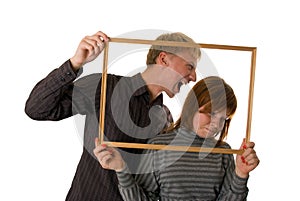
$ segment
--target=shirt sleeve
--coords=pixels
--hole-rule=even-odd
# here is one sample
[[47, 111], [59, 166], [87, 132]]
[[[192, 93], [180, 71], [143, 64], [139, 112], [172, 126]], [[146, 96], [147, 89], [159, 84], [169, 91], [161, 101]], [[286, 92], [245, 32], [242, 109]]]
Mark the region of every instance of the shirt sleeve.
[[129, 169], [127, 168], [121, 172], [117, 172], [117, 176], [119, 181], [119, 189], [124, 201], [133, 201], [131, 200], [140, 201], [157, 201], [159, 198], [159, 188], [153, 168], [148, 168], [153, 166], [153, 159], [152, 150], [146, 150], [143, 158], [141, 159], [138, 171], [139, 174], [134, 175], [130, 173]]
[[245, 201], [247, 197], [248, 193], [247, 183], [248, 179], [249, 178], [241, 178], [235, 174], [235, 164], [234, 160], [233, 155], [223, 155], [226, 156], [223, 163], [227, 164], [225, 176], [221, 191], [219, 195], [217, 200], [220, 201], [230, 200], [241, 201]]
[[[91, 105], [87, 103], [90, 100], [84, 95], [82, 96], [78, 95], [82, 92], [77, 92], [76, 98], [74, 95], [74, 81], [77, 77], [80, 72], [74, 72], [71, 65], [71, 62], [68, 60], [58, 68], [54, 70], [50, 73], [43, 79], [37, 83], [31, 92], [29, 97], [26, 102], [25, 109], [25, 113], [31, 118], [37, 120], [60, 120], [69, 117], [78, 113], [83, 113], [88, 110]], [[78, 85], [75, 90], [79, 91], [83, 88], [84, 84], [78, 80]]]

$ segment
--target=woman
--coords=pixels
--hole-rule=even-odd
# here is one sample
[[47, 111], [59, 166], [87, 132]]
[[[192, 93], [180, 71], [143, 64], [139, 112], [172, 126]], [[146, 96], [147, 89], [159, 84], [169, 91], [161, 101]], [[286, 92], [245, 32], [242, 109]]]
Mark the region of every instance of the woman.
[[[254, 142], [242, 143], [241, 147], [244, 151], [243, 155], [237, 155], [235, 163], [232, 154], [201, 153], [177, 151], [159, 150], [146, 150], [143, 158], [139, 166], [139, 173], [133, 177], [121, 156], [116, 149], [106, 147], [105, 145], [97, 145], [97, 138], [94, 153], [98, 159], [103, 168], [111, 169], [116, 171], [118, 176], [120, 192], [124, 200], [160, 200], [164, 201], [191, 200], [245, 200], [248, 192], [247, 183], [249, 176], [249, 172], [256, 168], [259, 163], [259, 160], [254, 149]], [[236, 111], [237, 103], [236, 97], [231, 87], [222, 79], [216, 76], [212, 76], [203, 79], [196, 84], [189, 93], [185, 101], [180, 118], [170, 127], [165, 132], [150, 140], [149, 143], [154, 144], [177, 145], [204, 147], [208, 147], [231, 148], [224, 140], [227, 135], [231, 119]]]

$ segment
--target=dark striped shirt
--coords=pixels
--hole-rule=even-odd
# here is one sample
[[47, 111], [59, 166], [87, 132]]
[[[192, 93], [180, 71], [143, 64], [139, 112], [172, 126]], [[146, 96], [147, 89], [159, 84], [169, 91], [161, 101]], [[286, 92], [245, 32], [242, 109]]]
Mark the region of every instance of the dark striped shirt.
[[[61, 66], [53, 71], [36, 85], [32, 91], [26, 103], [25, 111], [28, 116], [36, 120], [50, 120], [55, 121], [67, 118], [77, 114], [86, 115], [84, 133], [84, 141], [83, 152], [79, 163], [70, 189], [65, 200], [76, 201], [118, 201], [122, 200], [118, 188], [118, 181], [115, 171], [107, 170], [101, 168], [92, 151], [94, 148], [94, 139], [98, 136], [99, 118], [99, 109], [101, 82], [101, 74], [94, 74], [83, 77], [74, 82], [77, 76], [72, 70], [70, 61], [68, 60]], [[162, 108], [162, 95], [150, 103], [148, 91], [140, 73], [132, 77], [125, 77], [113, 75], [108, 75], [107, 80], [106, 106], [105, 117], [105, 140], [114, 141], [144, 143], [151, 137], [155, 136], [162, 129], [166, 122], [166, 114]], [[139, 154], [142, 150], [125, 149], [127, 150], [119, 150], [133, 171], [139, 159]]]
[[[235, 173], [235, 164], [233, 155], [229, 154], [202, 153], [175, 151], [161, 150], [157, 151], [151, 150], [146, 150], [144, 159], [140, 165], [140, 173], [134, 179], [132, 175], [125, 170], [117, 173], [119, 181], [119, 188], [124, 200], [130, 201], [147, 200], [177, 201], [221, 200], [233, 201], [246, 200], [248, 194], [247, 179], [239, 178]], [[201, 138], [194, 133], [182, 128], [175, 132], [160, 135], [149, 141], [150, 144], [178, 145], [202, 147], [214, 147], [217, 141], [210, 139], [205, 139]], [[226, 148], [231, 148], [227, 143], [219, 147]]]

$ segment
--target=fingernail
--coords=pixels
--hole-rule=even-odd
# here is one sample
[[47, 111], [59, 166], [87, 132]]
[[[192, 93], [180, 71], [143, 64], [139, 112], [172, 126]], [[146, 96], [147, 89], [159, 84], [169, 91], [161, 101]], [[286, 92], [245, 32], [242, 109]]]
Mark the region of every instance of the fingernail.
[[245, 163], [246, 162], [244, 156], [241, 156], [242, 162]]
[[243, 146], [243, 149], [247, 149], [247, 147], [245, 143]]

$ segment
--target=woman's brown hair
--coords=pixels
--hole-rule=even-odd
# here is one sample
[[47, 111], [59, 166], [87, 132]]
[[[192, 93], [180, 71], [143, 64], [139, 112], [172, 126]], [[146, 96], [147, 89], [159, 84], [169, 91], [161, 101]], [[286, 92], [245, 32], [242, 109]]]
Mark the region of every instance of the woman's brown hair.
[[184, 127], [190, 130], [193, 130], [193, 118], [195, 113], [198, 112], [200, 107], [204, 106], [204, 109], [199, 112], [210, 113], [216, 111], [221, 111], [222, 109], [226, 109], [226, 119], [218, 140], [218, 144], [222, 143], [225, 137], [227, 136], [230, 122], [236, 110], [237, 106], [237, 100], [233, 90], [223, 79], [217, 76], [211, 76], [203, 79], [199, 81], [194, 85], [192, 89], [188, 94], [183, 106], [181, 116], [174, 124], [167, 128], [166, 132], [170, 132], [180, 127]]

